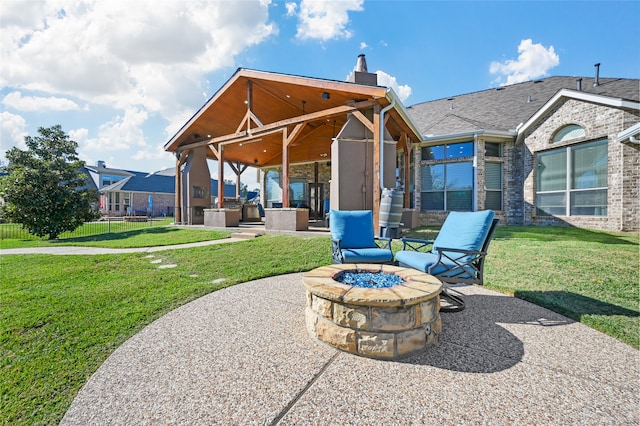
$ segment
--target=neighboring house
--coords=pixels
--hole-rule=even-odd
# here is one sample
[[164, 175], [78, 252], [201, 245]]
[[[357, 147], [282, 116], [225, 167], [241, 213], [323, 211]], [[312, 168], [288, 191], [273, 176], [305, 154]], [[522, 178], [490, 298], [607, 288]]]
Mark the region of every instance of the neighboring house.
[[[100, 201], [100, 208], [103, 213], [110, 216], [122, 216], [145, 215], [154, 217], [163, 216], [173, 216], [175, 203], [175, 169], [171, 168], [152, 173], [132, 171], [108, 168], [104, 166], [104, 162], [98, 162], [97, 166], [86, 166], [87, 170], [95, 182], [99, 183]], [[225, 184], [224, 191], [226, 197], [235, 197], [236, 190], [234, 185]], [[217, 195], [217, 180], [211, 179], [211, 204]]]
[[640, 79], [599, 78], [553, 77], [417, 104], [406, 108], [425, 138], [413, 152], [411, 175], [412, 200], [423, 224], [441, 223], [448, 211], [494, 209], [502, 219], [502, 224], [525, 225], [556, 225], [561, 224], [605, 230], [639, 230], [640, 211], [639, 185], [640, 179]]

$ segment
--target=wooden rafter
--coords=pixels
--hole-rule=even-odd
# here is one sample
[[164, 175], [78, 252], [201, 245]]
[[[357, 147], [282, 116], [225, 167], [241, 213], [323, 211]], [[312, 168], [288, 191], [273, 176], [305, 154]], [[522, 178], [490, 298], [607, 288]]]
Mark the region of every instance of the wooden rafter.
[[309, 122], [341, 115], [351, 112], [356, 111], [364, 105], [368, 106], [372, 102], [361, 102], [350, 105], [343, 105], [316, 112], [294, 117], [257, 127], [252, 130], [251, 135], [248, 135], [244, 132], [225, 135], [181, 146], [177, 152], [210, 144], [223, 143], [227, 142], [232, 143], [236, 143], [245, 141], [256, 138], [260, 136], [277, 132], [289, 126], [305, 122]]
[[358, 110], [352, 113], [369, 131], [373, 133], [374, 131], [373, 123], [360, 111]]

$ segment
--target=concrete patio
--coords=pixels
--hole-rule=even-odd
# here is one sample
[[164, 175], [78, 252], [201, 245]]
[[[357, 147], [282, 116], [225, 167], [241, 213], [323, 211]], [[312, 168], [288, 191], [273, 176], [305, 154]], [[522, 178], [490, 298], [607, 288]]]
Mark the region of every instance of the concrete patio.
[[639, 352], [615, 339], [535, 305], [479, 287], [464, 286], [457, 289], [466, 295], [467, 309], [460, 313], [442, 314], [443, 328], [438, 345], [416, 356], [395, 362], [373, 360], [343, 353], [310, 340], [304, 323], [305, 294], [300, 273], [253, 281], [220, 290], [181, 307], [154, 322], [117, 349], [84, 386], [63, 419], [62, 425], [111, 424], [312, 424], [321, 425], [354, 424], [398, 425], [411, 424], [593, 424], [602, 425], [640, 424]]

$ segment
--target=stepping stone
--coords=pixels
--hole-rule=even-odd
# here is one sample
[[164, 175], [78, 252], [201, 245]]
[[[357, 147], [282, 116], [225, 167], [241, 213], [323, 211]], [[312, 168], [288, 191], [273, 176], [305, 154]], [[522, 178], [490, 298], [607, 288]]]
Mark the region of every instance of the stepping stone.
[[219, 278], [214, 280], [213, 279], [212, 284], [217, 284], [223, 282], [227, 280], [226, 278]]
[[161, 269], [174, 268], [178, 266], [177, 264], [164, 264], [166, 265], [162, 265], [158, 266], [158, 269]]
[[257, 232], [239, 232], [235, 233], [232, 233], [231, 238], [246, 239], [252, 239], [257, 237], [263, 235], [261, 232], [255, 233]]
[[153, 264], [157, 264], [162, 262], [162, 260], [161, 259], [157, 259], [150, 262]]

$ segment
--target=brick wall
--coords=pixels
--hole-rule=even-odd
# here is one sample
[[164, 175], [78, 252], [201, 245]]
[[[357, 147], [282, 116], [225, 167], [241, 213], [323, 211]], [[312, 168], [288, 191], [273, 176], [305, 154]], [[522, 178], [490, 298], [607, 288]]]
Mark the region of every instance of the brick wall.
[[[523, 224], [546, 225], [569, 225], [603, 230], [628, 231], [639, 229], [638, 208], [640, 201], [638, 194], [639, 172], [639, 151], [637, 146], [616, 142], [616, 135], [635, 122], [640, 121], [640, 117], [637, 113], [607, 106], [570, 99], [562, 101], [525, 134], [522, 150], [522, 165], [524, 210]], [[603, 217], [578, 216], [544, 217], [535, 215], [535, 185], [536, 179], [535, 156], [536, 152], [604, 139], [608, 139], [608, 215]], [[562, 142], [551, 143], [553, 136], [561, 128], [569, 124], [577, 124], [585, 128], [585, 137]]]

